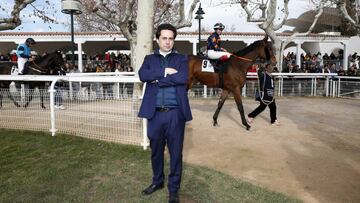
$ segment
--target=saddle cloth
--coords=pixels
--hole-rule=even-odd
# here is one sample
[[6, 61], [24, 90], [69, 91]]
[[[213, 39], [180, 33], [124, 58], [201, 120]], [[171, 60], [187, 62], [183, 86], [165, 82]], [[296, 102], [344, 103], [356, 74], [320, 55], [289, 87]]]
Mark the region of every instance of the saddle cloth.
[[204, 59], [202, 62], [202, 72], [215, 72], [214, 69], [214, 67], [208, 59]]
[[19, 74], [19, 70], [17, 66], [18, 65], [13, 65], [11, 69], [11, 75], [18, 75]]

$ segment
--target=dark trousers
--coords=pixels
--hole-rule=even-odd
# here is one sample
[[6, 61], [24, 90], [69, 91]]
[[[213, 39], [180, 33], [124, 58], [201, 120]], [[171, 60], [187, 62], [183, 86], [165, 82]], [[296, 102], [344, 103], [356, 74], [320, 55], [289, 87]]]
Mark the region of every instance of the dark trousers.
[[180, 187], [181, 178], [182, 172], [182, 155], [184, 135], [185, 124], [185, 120], [180, 109], [174, 109], [167, 112], [162, 112], [156, 111], [156, 112], [153, 118], [148, 120], [148, 137], [150, 141], [151, 155], [152, 166], [153, 174], [153, 178], [152, 183], [156, 185], [160, 184], [164, 182], [164, 174], [163, 170], [164, 166], [164, 153], [165, 145], [167, 145], [169, 151], [170, 157], [170, 173], [168, 177], [168, 189], [170, 193], [176, 193]]
[[[267, 105], [266, 105], [262, 102], [260, 100], [260, 105], [254, 110], [249, 114], [248, 113], [248, 117], [254, 118], [259, 114], [266, 109]], [[274, 123], [277, 118], [276, 115], [276, 105], [275, 100], [274, 98], [273, 102], [268, 105], [269, 109], [270, 109], [270, 113], [271, 123]]]

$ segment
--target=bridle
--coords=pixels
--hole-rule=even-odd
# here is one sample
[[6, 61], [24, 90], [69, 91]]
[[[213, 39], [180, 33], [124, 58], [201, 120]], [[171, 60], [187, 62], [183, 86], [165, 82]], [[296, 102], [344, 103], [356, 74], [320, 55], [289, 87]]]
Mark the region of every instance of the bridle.
[[[46, 74], [48, 70], [51, 70], [49, 69], [45, 69], [41, 67], [37, 64], [36, 65], [35, 61], [32, 61], [32, 62], [36, 68], [30, 66], [29, 68], [31, 68], [33, 70], [42, 74]], [[54, 65], [55, 65], [53, 69], [57, 69], [58, 70], [63, 71], [63, 68], [61, 67], [62, 65], [58, 63], [55, 61], [54, 60]]]
[[[245, 57], [238, 56], [233, 53], [229, 53], [232, 54], [230, 55], [239, 60], [241, 60], [249, 62], [255, 62], [256, 60], [257, 59], [253, 60]], [[269, 51], [267, 48], [267, 45], [265, 48], [264, 46], [266, 58], [270, 58], [268, 60], [264, 60], [264, 64], [265, 63], [269, 61], [271, 61], [271, 59]]]
[[254, 60], [247, 58], [238, 56], [232, 53], [231, 52], [231, 56], [235, 57], [236, 59], [245, 61], [250, 62], [254, 62]]

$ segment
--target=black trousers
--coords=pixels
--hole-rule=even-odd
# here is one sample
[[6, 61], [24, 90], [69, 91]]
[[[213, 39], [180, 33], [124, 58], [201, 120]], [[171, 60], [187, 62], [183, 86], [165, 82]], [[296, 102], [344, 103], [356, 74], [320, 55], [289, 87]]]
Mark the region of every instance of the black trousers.
[[181, 181], [182, 173], [182, 154], [184, 137], [185, 127], [185, 120], [182, 113], [180, 109], [175, 109], [165, 112], [156, 111], [156, 112], [153, 118], [148, 120], [148, 137], [150, 141], [151, 153], [151, 158], [153, 173], [153, 177], [152, 184], [158, 185], [164, 182], [164, 153], [165, 145], [167, 145], [169, 151], [170, 159], [170, 173], [168, 176], [168, 189], [170, 193], [175, 193], [179, 190]]
[[[249, 114], [248, 113], [248, 117], [254, 118], [259, 114], [266, 109], [267, 105], [266, 105], [262, 102], [260, 102], [260, 105]], [[274, 98], [273, 102], [268, 105], [269, 109], [270, 109], [270, 113], [271, 123], [274, 123], [276, 119], [277, 121], [276, 112], [276, 105], [275, 100]]]

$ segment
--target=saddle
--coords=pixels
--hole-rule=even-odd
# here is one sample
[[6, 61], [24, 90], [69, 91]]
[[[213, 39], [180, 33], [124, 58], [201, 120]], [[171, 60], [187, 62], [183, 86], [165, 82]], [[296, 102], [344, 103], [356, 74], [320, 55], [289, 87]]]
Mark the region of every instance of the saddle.
[[215, 72], [218, 73], [222, 72], [223, 73], [227, 73], [228, 65], [228, 60], [216, 59], [212, 59], [208, 58], [208, 56], [206, 52], [201, 52], [196, 55], [200, 56], [203, 60], [208, 60], [213, 67]]
[[218, 73], [219, 77], [219, 88], [223, 88], [224, 84], [224, 73], [227, 73], [228, 67], [228, 61], [230, 60], [216, 59], [211, 59], [207, 56], [206, 52], [201, 52], [197, 54], [203, 59], [202, 68], [204, 69], [208, 66], [207, 61], [209, 61], [212, 66], [214, 71], [212, 72]]

